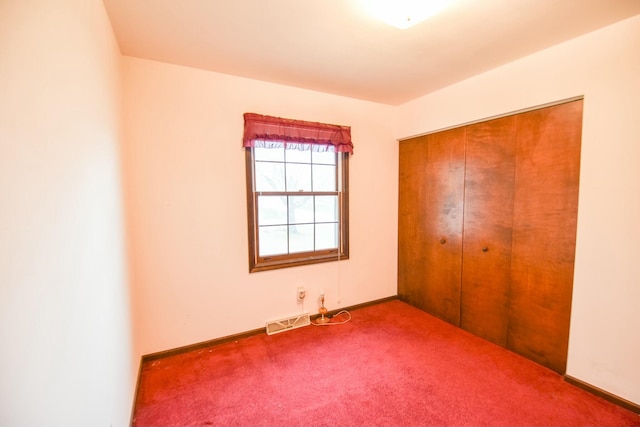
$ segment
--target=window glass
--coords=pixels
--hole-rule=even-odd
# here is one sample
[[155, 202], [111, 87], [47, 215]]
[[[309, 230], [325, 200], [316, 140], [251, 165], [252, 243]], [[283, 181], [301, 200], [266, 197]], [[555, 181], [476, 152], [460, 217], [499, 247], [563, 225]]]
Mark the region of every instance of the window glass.
[[273, 147], [247, 147], [247, 184], [250, 227], [250, 271], [258, 271], [348, 258], [348, 212], [346, 188], [348, 177], [348, 154], [329, 151], [313, 151], [312, 147], [297, 143], [293, 149], [285, 149], [274, 142]]
[[289, 225], [289, 243], [290, 247], [289, 249], [291, 253], [309, 252], [314, 250], [314, 224], [303, 224], [301, 225]]
[[286, 191], [303, 191], [307, 192], [312, 190], [311, 182], [312, 177], [310, 164], [286, 163]]
[[315, 222], [333, 222], [337, 223], [339, 221], [338, 212], [338, 196], [315, 196]]
[[337, 247], [338, 243], [338, 224], [316, 224], [316, 250], [326, 249], [333, 248]]
[[273, 255], [287, 253], [288, 247], [287, 234], [287, 225], [282, 226], [263, 226], [259, 228], [259, 250], [262, 257]]
[[336, 172], [336, 167], [329, 165], [313, 165], [312, 175], [313, 189], [315, 191], [337, 191]]
[[287, 196], [266, 196], [262, 195], [258, 197], [258, 223], [262, 226], [287, 224]]
[[256, 161], [269, 161], [284, 162], [284, 153], [285, 151], [283, 146], [279, 148], [254, 148], [254, 157]]
[[311, 163], [311, 159], [312, 151], [309, 149], [302, 150], [294, 148], [295, 149], [286, 149], [286, 161], [292, 163]]
[[285, 191], [285, 172], [284, 163], [256, 161], [254, 166], [255, 176], [255, 189], [257, 192], [278, 191]]

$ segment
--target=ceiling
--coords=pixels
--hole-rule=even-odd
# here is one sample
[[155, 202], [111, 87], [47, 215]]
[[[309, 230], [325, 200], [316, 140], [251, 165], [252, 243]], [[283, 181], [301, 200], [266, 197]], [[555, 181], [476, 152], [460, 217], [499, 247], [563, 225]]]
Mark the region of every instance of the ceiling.
[[401, 30], [376, 21], [363, 12], [358, 0], [103, 0], [123, 55], [170, 63], [393, 105], [398, 105], [519, 58], [640, 13], [640, 0], [452, 0], [442, 12], [408, 29]]

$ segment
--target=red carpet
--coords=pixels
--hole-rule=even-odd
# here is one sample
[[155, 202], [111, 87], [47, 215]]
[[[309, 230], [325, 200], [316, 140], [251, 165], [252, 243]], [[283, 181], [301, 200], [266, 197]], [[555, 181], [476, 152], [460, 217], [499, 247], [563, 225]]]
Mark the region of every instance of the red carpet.
[[270, 336], [264, 334], [146, 363], [142, 368], [137, 399], [134, 408], [133, 426], [448, 426], [640, 426], [640, 416], [564, 382], [560, 375], [517, 355], [454, 327], [400, 301], [394, 300], [352, 311], [352, 322], [335, 326], [310, 326]]

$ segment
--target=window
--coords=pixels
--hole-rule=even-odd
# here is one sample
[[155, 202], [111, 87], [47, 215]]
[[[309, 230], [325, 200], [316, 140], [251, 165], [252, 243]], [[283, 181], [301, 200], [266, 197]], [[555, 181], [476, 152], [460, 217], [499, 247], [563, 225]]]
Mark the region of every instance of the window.
[[348, 162], [352, 147], [349, 127], [286, 119], [247, 113], [245, 117], [245, 136], [249, 250], [249, 271], [253, 272], [344, 259], [348, 259]]

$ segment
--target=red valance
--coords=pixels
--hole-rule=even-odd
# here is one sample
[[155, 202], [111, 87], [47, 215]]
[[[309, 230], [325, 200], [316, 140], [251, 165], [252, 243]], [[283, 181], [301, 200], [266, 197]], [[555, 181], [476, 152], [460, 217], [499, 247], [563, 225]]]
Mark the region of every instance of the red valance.
[[349, 126], [344, 126], [266, 116], [253, 113], [244, 113], [244, 128], [243, 147], [273, 147], [300, 148], [300, 144], [310, 144], [314, 151], [326, 151], [332, 148], [337, 152], [347, 152], [353, 155], [353, 145], [351, 139], [351, 131]]

